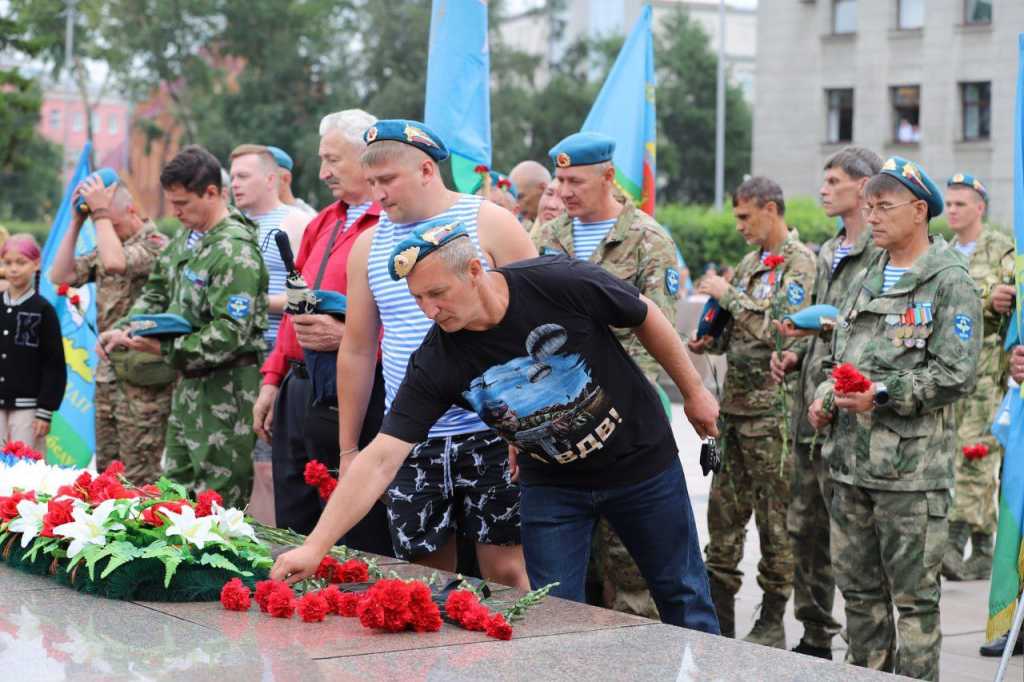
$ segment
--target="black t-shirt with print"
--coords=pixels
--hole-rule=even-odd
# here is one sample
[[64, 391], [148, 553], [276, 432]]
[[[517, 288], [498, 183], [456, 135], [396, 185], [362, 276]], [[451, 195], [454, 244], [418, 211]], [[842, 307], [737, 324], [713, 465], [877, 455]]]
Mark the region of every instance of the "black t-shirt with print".
[[638, 327], [648, 314], [636, 288], [592, 264], [554, 255], [523, 261], [498, 269], [509, 285], [509, 305], [503, 320], [487, 331], [445, 333], [436, 324], [410, 359], [403, 383], [384, 422], [382, 432], [410, 443], [424, 441], [431, 426], [453, 403], [475, 412], [500, 435], [520, 450], [518, 460], [524, 484], [597, 488], [618, 487], [641, 482], [665, 470], [677, 456], [677, 448], [664, 410], [654, 389], [616, 339], [609, 327]]

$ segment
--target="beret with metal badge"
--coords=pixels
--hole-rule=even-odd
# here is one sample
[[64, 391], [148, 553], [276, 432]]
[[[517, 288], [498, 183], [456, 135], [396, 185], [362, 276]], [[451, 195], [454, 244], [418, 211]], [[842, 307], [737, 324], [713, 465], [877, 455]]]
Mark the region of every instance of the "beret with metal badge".
[[443, 140], [422, 122], [403, 119], [386, 119], [378, 121], [364, 132], [363, 138], [367, 145], [383, 141], [395, 141], [410, 145], [422, 151], [439, 163], [448, 158], [449, 152]]
[[923, 169], [917, 163], [898, 156], [894, 156], [885, 161], [880, 172], [892, 176], [902, 183], [917, 199], [926, 201], [928, 208], [928, 214], [929, 220], [941, 214], [944, 208], [944, 199], [939, 188]]
[[444, 219], [435, 219], [423, 223], [412, 231], [408, 237], [395, 246], [390, 255], [388, 263], [389, 272], [392, 279], [396, 281], [405, 278], [417, 263], [432, 252], [447, 243], [459, 237], [468, 237], [468, 234], [461, 222]]
[[946, 184], [948, 188], [962, 186], [972, 189], [979, 193], [983, 199], [987, 201], [988, 197], [987, 189], [981, 181], [973, 175], [966, 173], [957, 173], [949, 178]]
[[567, 168], [573, 166], [591, 165], [611, 161], [616, 145], [615, 139], [600, 133], [585, 131], [569, 135], [549, 150], [549, 156], [557, 168]]

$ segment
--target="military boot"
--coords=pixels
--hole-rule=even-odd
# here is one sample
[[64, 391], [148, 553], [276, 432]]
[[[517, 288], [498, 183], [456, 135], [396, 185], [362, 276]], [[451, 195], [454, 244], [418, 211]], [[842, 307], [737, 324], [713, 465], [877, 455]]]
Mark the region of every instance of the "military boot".
[[786, 644], [783, 620], [787, 599], [778, 595], [766, 594], [761, 604], [758, 618], [749, 634], [745, 637], [744, 641], [771, 647], [785, 649]]
[[712, 578], [710, 581], [710, 595], [718, 617], [721, 635], [725, 637], [735, 638], [735, 595], [730, 592], [723, 586]]
[[971, 537], [972, 549], [970, 557], [964, 562], [961, 574], [964, 580], [988, 580], [991, 573], [993, 557], [993, 540], [992, 535], [983, 533], [972, 533]]
[[943, 556], [941, 572], [942, 576], [951, 581], [959, 581], [963, 579], [964, 552], [969, 535], [969, 527], [963, 522], [950, 522], [949, 526], [947, 547]]

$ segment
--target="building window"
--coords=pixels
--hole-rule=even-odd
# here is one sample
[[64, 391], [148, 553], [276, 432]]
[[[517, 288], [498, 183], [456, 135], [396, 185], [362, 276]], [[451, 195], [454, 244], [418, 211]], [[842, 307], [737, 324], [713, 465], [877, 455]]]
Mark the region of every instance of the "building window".
[[901, 144], [917, 144], [920, 140], [920, 86], [915, 85], [891, 87], [891, 94], [894, 129], [894, 140]]
[[826, 139], [826, 143], [842, 143], [851, 142], [853, 138], [852, 132], [853, 128], [853, 89], [827, 89], [826, 96], [828, 109]]
[[992, 0], [965, 0], [965, 7], [964, 24], [990, 24], [992, 20]]
[[112, 135], [117, 134], [119, 126], [118, 125], [118, 119], [116, 115], [112, 115], [108, 117], [108, 123], [107, 130], [108, 128], [108, 133]]
[[81, 112], [77, 111], [73, 113], [72, 122], [72, 129], [76, 132], [80, 132], [83, 128], [83, 116]]
[[856, 4], [856, 0], [833, 0], [833, 21], [832, 28], [834, 34], [846, 34], [856, 32], [857, 27]]
[[963, 141], [990, 139], [991, 84], [988, 82], [960, 83], [963, 123], [962, 127]]
[[924, 21], [924, 0], [898, 0], [898, 28], [901, 30], [910, 30], [922, 28]]
[[48, 127], [53, 130], [59, 130], [61, 123], [61, 111], [57, 108], [49, 110], [48, 115]]

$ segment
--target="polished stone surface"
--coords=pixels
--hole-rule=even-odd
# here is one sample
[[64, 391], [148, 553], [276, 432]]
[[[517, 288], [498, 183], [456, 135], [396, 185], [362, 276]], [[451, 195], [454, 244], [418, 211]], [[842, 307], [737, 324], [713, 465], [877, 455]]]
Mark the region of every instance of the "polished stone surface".
[[908, 679], [835, 664], [778, 650], [727, 640], [661, 624], [650, 624], [572, 634], [542, 637], [518, 635], [510, 642], [491, 642], [426, 650], [404, 651], [366, 656], [332, 658], [318, 661], [322, 674], [331, 680], [425, 680], [464, 681], [559, 680], [666, 680], [721, 682], [761, 680], [836, 682], [851, 680], [891, 680]]
[[[269, 657], [248, 642], [234, 641], [217, 629], [205, 627], [157, 612], [140, 605], [85, 595], [60, 586], [56, 588], [3, 593], [0, 603], [0, 669], [7, 678], [32, 680], [201, 679], [214, 676], [222, 682], [233, 681], [248, 682], [262, 678], [290, 679], [278, 674], [289, 670], [310, 680], [319, 676], [312, 661], [298, 652], [279, 650]], [[2, 567], [0, 574], [6, 583], [12, 572]], [[25, 576], [45, 584], [48, 579]]]

